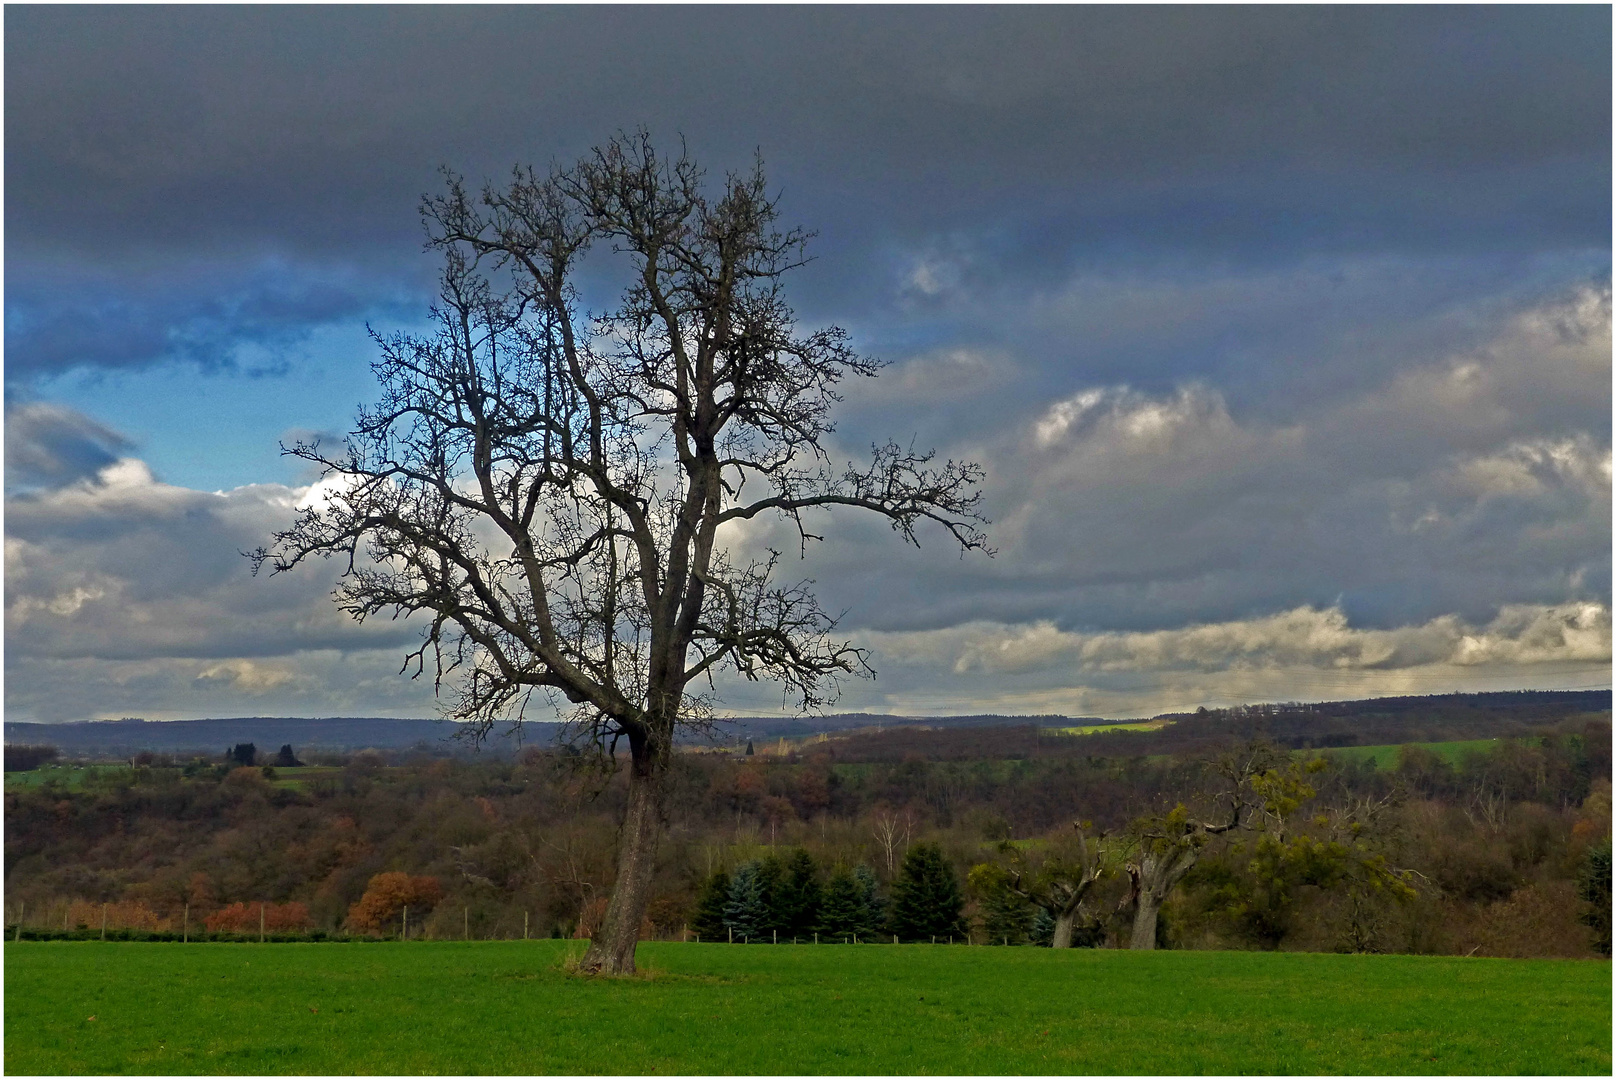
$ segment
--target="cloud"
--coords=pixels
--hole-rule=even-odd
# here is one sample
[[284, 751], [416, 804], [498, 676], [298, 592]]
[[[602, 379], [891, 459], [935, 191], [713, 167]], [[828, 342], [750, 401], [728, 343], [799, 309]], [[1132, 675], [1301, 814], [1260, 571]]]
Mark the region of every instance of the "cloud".
[[413, 679], [401, 674], [398, 649], [347, 649], [296, 651], [271, 661], [246, 656], [206, 662], [180, 657], [117, 660], [86, 658], [36, 658], [10, 670], [6, 692], [8, 718], [48, 722], [140, 716], [150, 720], [249, 715], [316, 716], [433, 716], [436, 712], [430, 679]]
[[28, 267], [24, 260], [7, 291], [6, 343], [8, 380], [26, 383], [77, 369], [106, 370], [137, 368], [168, 362], [191, 363], [206, 371], [232, 370], [251, 377], [280, 373], [286, 351], [302, 345], [320, 328], [373, 316], [396, 319], [419, 313], [420, 304], [406, 302], [408, 277], [429, 270], [428, 260], [411, 260], [405, 274], [364, 273], [335, 262], [293, 264], [271, 258], [246, 271], [235, 261], [216, 266], [202, 260], [178, 261], [160, 268], [129, 272], [138, 285], [115, 283], [104, 266], [80, 269]]
[[[1610, 585], [1610, 322], [1608, 285], [1594, 281], [1524, 303], [1469, 308], [1462, 333], [1439, 327], [1406, 334], [1396, 353], [1376, 358], [1380, 378], [1347, 384], [1299, 403], [1235, 397], [1209, 378], [1186, 379], [1163, 389], [1071, 379], [1055, 393], [1029, 395], [1051, 376], [1033, 357], [1011, 351], [1016, 389], [993, 388], [939, 411], [946, 419], [922, 429], [944, 455], [980, 460], [988, 470], [984, 491], [997, 559], [958, 558], [946, 543], [922, 531], [920, 552], [895, 546], [886, 529], [842, 513], [814, 525], [832, 541], [812, 548], [800, 574], [814, 578], [829, 609], [847, 612], [847, 625], [885, 631], [935, 629], [980, 620], [1144, 630], [1247, 618], [1253, 612], [1339, 606], [1357, 625], [1410, 626], [1448, 613], [1483, 623], [1505, 605], [1608, 601]], [[902, 431], [909, 417], [885, 408], [856, 414], [846, 445], [882, 429]], [[760, 530], [751, 542], [791, 550], [788, 536]], [[1435, 321], [1460, 321], [1450, 310]]]
[[200, 492], [160, 483], [139, 459], [121, 459], [68, 486], [13, 496], [7, 503], [6, 576], [7, 661], [13, 682], [28, 680], [39, 659], [119, 661], [183, 658], [218, 661], [226, 665], [207, 675], [199, 668], [192, 676], [215, 679], [230, 671], [233, 684], [262, 688], [267, 676], [247, 662], [316, 649], [365, 649], [412, 640], [411, 628], [382, 618], [361, 626], [339, 612], [329, 598], [337, 565], [317, 563], [296, 574], [254, 578], [244, 552], [267, 542], [274, 531], [288, 526], [310, 489], [261, 484], [222, 493]]
[[119, 433], [63, 405], [46, 402], [31, 402], [7, 407], [5, 422], [5, 458], [7, 487], [59, 486], [89, 477], [115, 462], [121, 452], [132, 448], [130, 441]]
[[1145, 632], [1068, 632], [1047, 621], [1019, 626], [978, 622], [942, 631], [869, 635], [876, 650], [899, 661], [947, 664], [954, 674], [1009, 674], [1058, 668], [1074, 676], [1093, 673], [1197, 671], [1212, 672], [1236, 668], [1396, 669], [1438, 665], [1465, 667], [1518, 664], [1600, 664], [1611, 660], [1611, 620], [1609, 607], [1594, 602], [1551, 606], [1507, 605], [1486, 627], [1472, 627], [1456, 616], [1442, 616], [1420, 625], [1381, 630], [1352, 627], [1341, 609], [1303, 607], [1260, 618]]
[[211, 665], [198, 674], [196, 683], [215, 683], [253, 695], [260, 695], [297, 680], [299, 675], [283, 665], [269, 664], [242, 659], [237, 659]]

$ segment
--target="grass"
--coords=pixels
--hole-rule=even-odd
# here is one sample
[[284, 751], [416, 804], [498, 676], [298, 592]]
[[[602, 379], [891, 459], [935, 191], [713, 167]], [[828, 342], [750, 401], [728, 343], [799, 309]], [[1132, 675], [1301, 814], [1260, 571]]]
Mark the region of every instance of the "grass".
[[[1373, 758], [1378, 768], [1389, 769], [1396, 768], [1399, 761], [1401, 745], [1384, 745], [1329, 748], [1303, 752], [1310, 756], [1320, 754], [1357, 762], [1363, 762]], [[1439, 742], [1427, 742], [1411, 744], [1431, 751], [1450, 766], [1460, 766], [1467, 755], [1486, 753], [1498, 744], [1496, 739]]]
[[[53, 781], [68, 791], [83, 791], [98, 783], [111, 783], [118, 780], [133, 781], [137, 771], [129, 764], [49, 765], [33, 770], [4, 773], [6, 790], [41, 787]], [[341, 768], [329, 766], [276, 767], [271, 786], [298, 789], [305, 788], [311, 779], [340, 774]], [[177, 776], [177, 770], [167, 768], [166, 773]]]
[[69, 791], [82, 791], [94, 780], [109, 779], [120, 773], [133, 776], [133, 768], [127, 764], [103, 764], [81, 765], [47, 764], [33, 770], [5, 772], [5, 789], [41, 787], [53, 781]]
[[1157, 731], [1171, 723], [1165, 720], [1151, 720], [1147, 721], [1056, 727], [1044, 727], [1039, 730], [1044, 735], [1068, 736], [1115, 732], [1140, 731]]
[[1608, 963], [1382, 956], [1016, 949], [970, 947], [641, 945], [639, 979], [593, 980], [567, 975], [561, 965], [580, 943], [537, 941], [344, 945], [176, 945], [24, 942], [5, 944], [5, 1071], [14, 1074], [414, 1074], [666, 1073], [767, 1074], [1551, 1073], [1609, 1075], [1611, 1068], [1611, 969]]

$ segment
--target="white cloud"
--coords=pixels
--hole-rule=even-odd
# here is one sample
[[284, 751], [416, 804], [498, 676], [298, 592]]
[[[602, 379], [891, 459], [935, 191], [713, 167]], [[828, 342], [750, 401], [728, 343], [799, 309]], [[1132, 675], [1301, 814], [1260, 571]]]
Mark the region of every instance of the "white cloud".
[[1386, 669], [1441, 665], [1604, 663], [1611, 659], [1611, 610], [1602, 604], [1578, 603], [1552, 606], [1509, 605], [1488, 625], [1477, 628], [1450, 614], [1419, 625], [1388, 629], [1354, 629], [1340, 608], [1318, 609], [1306, 606], [1264, 617], [1151, 631], [1082, 633], [1060, 630], [1049, 620], [1019, 625], [979, 622], [937, 631], [869, 634], [869, 640], [881, 653], [899, 661], [949, 667], [953, 674], [1005, 674], [1054, 669], [1072, 673], [1219, 671], [1234, 668], [1312, 667], [1333, 670]]

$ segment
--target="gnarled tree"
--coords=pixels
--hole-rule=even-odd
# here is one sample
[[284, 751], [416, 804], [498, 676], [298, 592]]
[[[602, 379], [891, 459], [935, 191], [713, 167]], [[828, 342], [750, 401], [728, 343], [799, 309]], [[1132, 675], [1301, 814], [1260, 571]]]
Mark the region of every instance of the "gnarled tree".
[[[773, 514], [794, 522], [800, 543], [815, 539], [804, 512], [839, 507], [881, 514], [910, 543], [922, 522], [934, 522], [965, 549], [983, 549], [977, 467], [886, 444], [862, 464], [837, 464], [829, 454], [830, 411], [845, 377], [873, 375], [879, 365], [851, 350], [843, 330], [800, 331], [782, 293], [782, 277], [803, 261], [804, 232], [779, 229], [760, 165], [709, 194], [701, 170], [686, 156], [663, 159], [643, 133], [618, 137], [569, 168], [517, 170], [508, 184], [471, 194], [458, 176], [422, 205], [430, 241], [445, 257], [433, 334], [378, 337], [381, 402], [362, 411], [342, 453], [303, 443], [288, 451], [323, 467], [322, 497], [255, 557], [257, 567], [283, 572], [316, 555], [348, 562], [334, 599], [355, 618], [409, 614], [426, 619], [424, 639], [405, 667], [432, 671], [449, 714], [481, 726], [523, 718], [536, 696], [564, 707], [574, 732], [608, 754], [628, 746], [628, 795], [610, 904], [582, 964], [595, 973], [630, 973], [665, 815], [663, 792], [676, 728], [705, 722], [717, 672], [778, 681], [804, 710], [833, 700], [840, 676], [868, 671], [862, 651], [841, 639], [807, 585], [778, 580], [778, 552], [745, 555], [723, 526]], [[624, 271], [625, 285], [615, 308], [586, 316], [580, 297], [580, 265], [593, 247], [616, 253], [595, 271]]]
[[1258, 739], [1207, 764], [1215, 783], [1211, 814], [1196, 815], [1182, 802], [1166, 813], [1139, 819], [1132, 826], [1136, 847], [1125, 867], [1131, 886], [1120, 910], [1132, 910], [1131, 950], [1154, 950], [1160, 909], [1171, 891], [1198, 863], [1208, 845], [1222, 835], [1249, 825], [1253, 814], [1266, 812], [1268, 800], [1294, 798], [1283, 770], [1289, 755], [1271, 744]]
[[1024, 867], [1025, 855], [1021, 848], [1006, 842], [1000, 849], [1010, 858], [1010, 865], [980, 864], [971, 870], [968, 881], [980, 892], [1002, 891], [1047, 912], [1053, 920], [1052, 948], [1069, 948], [1073, 946], [1083, 903], [1093, 888], [1107, 873], [1107, 839], [1102, 832], [1090, 846], [1087, 823], [1077, 822], [1072, 824], [1076, 834], [1075, 859], [1061, 851], [1048, 857], [1031, 873]]

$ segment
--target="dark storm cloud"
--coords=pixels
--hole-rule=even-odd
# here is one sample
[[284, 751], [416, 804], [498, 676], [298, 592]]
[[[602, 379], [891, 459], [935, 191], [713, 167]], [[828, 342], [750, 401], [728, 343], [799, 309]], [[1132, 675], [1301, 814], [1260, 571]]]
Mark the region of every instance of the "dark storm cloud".
[[[793, 216], [822, 229], [821, 263], [804, 278], [807, 313], [858, 319], [917, 247], [949, 240], [1001, 254], [982, 265], [1008, 288], [1060, 268], [1192, 257], [1264, 261], [1316, 250], [1603, 248], [1609, 235], [1609, 12], [1594, 8], [1082, 8], [38, 8], [6, 12], [8, 344], [25, 375], [66, 365], [124, 364], [185, 353], [184, 341], [216, 324], [265, 332], [240, 291], [198, 269], [219, 256], [284, 259], [290, 279], [318, 279], [340, 264], [374, 280], [339, 304], [317, 299], [270, 322], [279, 329], [358, 309], [402, 286], [420, 292], [431, 263], [419, 255], [413, 204], [447, 162], [475, 177], [499, 174], [514, 161], [572, 157], [620, 126], [684, 133], [702, 161], [733, 168], [761, 146]], [[95, 287], [133, 265], [161, 287], [157, 297]]]
[[[172, 392], [140, 369], [181, 360], [225, 381], [367, 360], [316, 343], [367, 318], [384, 330], [419, 321], [434, 290], [414, 207], [447, 163], [477, 183], [521, 162], [569, 161], [618, 129], [644, 125], [718, 174], [762, 151], [786, 221], [821, 233], [787, 291], [806, 325], [846, 325], [860, 349], [892, 362], [880, 379], [850, 386], [834, 440], [850, 458], [889, 436], [985, 463], [995, 559], [965, 558], [930, 534], [914, 553], [880, 523], [837, 517], [800, 571], [876, 659], [881, 679], [848, 687], [847, 708], [1122, 714], [1219, 702], [1586, 683], [1609, 675], [1611, 13], [1599, 7], [28, 7], [9, 7], [6, 18], [6, 346], [13, 401], [7, 428], [7, 707], [19, 716], [196, 715], [201, 711], [388, 714], [430, 711], [430, 689], [395, 676], [414, 631], [402, 623], [350, 624], [329, 600], [333, 568], [255, 581], [240, 555], [283, 527], [310, 490], [265, 484], [248, 469], [213, 493], [160, 483], [117, 431], [43, 397], [73, 393], [72, 369], [133, 396]], [[252, 418], [267, 445], [296, 425], [334, 423], [291, 393], [291, 414]], [[725, 686], [726, 705], [746, 712], [779, 703], [774, 688]], [[793, 538], [758, 521], [734, 545], [797, 550]]]
[[132, 449], [132, 443], [121, 434], [75, 411], [56, 404], [33, 402], [8, 405], [5, 416], [5, 449], [7, 488], [55, 487], [90, 477], [117, 461], [121, 452]]
[[110, 280], [101, 267], [28, 275], [7, 290], [7, 370], [18, 381], [85, 365], [108, 369], [138, 367], [162, 361], [186, 361], [206, 369], [237, 368], [256, 374], [275, 373], [275, 354], [308, 338], [313, 329], [343, 320], [373, 316], [405, 318], [419, 314], [419, 304], [401, 304], [394, 284], [330, 266], [291, 267], [273, 261], [254, 272], [232, 267], [176, 266], [127, 286]]

